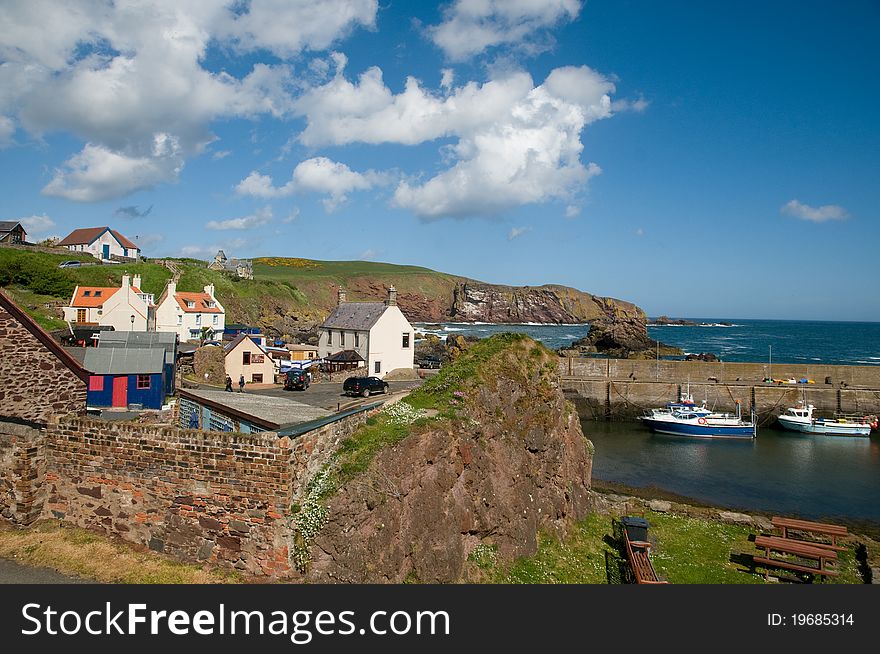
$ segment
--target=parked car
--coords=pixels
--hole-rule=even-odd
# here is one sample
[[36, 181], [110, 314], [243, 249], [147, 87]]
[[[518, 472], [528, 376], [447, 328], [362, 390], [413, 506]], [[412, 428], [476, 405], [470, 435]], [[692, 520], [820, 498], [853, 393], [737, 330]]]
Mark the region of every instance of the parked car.
[[441, 361], [438, 357], [429, 355], [421, 358], [417, 361], [418, 367], [425, 369], [439, 369], [441, 366]]
[[343, 385], [343, 392], [347, 395], [368, 397], [373, 393], [386, 393], [390, 385], [377, 377], [351, 377], [346, 379]]
[[305, 390], [309, 387], [310, 383], [309, 373], [302, 370], [291, 370], [286, 373], [284, 385], [284, 390]]
[[63, 262], [59, 264], [58, 268], [71, 268], [78, 267], [82, 266], [82, 262], [77, 260], [69, 260]]

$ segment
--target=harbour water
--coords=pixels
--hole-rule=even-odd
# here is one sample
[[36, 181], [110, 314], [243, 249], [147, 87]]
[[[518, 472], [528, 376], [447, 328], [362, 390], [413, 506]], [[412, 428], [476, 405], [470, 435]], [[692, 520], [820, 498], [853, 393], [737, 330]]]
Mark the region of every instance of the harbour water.
[[583, 431], [595, 446], [593, 473], [595, 479], [640, 488], [656, 488], [699, 500], [714, 506], [797, 515], [807, 518], [838, 518], [880, 524], [880, 438], [875, 431], [870, 438], [808, 435], [767, 428], [760, 430], [757, 439], [746, 441], [723, 440], [709, 441], [652, 434], [638, 422], [610, 422], [583, 420]]
[[[739, 362], [762, 362], [770, 360], [780, 363], [813, 363], [851, 365], [880, 365], [880, 323], [714, 319], [690, 319], [708, 326], [648, 326], [648, 333], [651, 338], [681, 348], [687, 353], [712, 352], [724, 361]], [[569, 345], [575, 340], [587, 335], [590, 325], [542, 325], [536, 324], [510, 325], [460, 323], [445, 323], [438, 325], [416, 324], [414, 328], [423, 333], [431, 333], [443, 337], [453, 333], [483, 338], [506, 331], [523, 332], [554, 350]]]

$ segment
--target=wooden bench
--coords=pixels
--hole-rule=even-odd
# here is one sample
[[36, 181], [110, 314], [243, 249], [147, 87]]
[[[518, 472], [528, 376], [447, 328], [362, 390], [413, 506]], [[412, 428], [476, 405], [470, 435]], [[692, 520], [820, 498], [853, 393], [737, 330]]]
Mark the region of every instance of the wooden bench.
[[655, 571], [649, 557], [650, 543], [643, 541], [630, 540], [625, 527], [623, 532], [626, 548], [626, 553], [637, 584], [665, 584], [669, 582], [660, 580]]
[[830, 544], [817, 541], [803, 541], [828, 549], [832, 549], [838, 551], [843, 551], [847, 548], [837, 545], [837, 537], [848, 537], [848, 532], [847, 527], [830, 524], [780, 517], [776, 516], [771, 519], [771, 523], [782, 531], [782, 537], [791, 539], [789, 534], [789, 530], [821, 535], [830, 536], [831, 540]]
[[[828, 576], [838, 576], [838, 571], [826, 568], [829, 563], [836, 563], [838, 557], [836, 551], [817, 544], [775, 536], [760, 535], [755, 539], [755, 547], [764, 550], [764, 557], [753, 557], [754, 562], [766, 567], [765, 579], [769, 577], [769, 567], [779, 567], [797, 571]], [[789, 555], [818, 562], [818, 567], [783, 559], [772, 557], [770, 552], [775, 552]]]

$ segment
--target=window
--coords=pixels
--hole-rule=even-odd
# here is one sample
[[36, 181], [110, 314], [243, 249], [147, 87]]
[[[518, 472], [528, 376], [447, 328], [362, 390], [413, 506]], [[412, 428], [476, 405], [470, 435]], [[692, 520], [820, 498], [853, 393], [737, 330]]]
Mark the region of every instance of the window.
[[138, 374], [136, 382], [136, 388], [140, 390], [143, 389], [143, 390], [150, 389], [151, 381], [150, 375], [146, 374]]
[[374, 374], [379, 374], [381, 371], [381, 362], [379, 361], [375, 361], [374, 366]]
[[90, 297], [91, 295], [91, 291], [89, 290], [85, 290], [83, 294], [85, 298], [86, 297]]
[[201, 325], [201, 318], [202, 318], [201, 314], [196, 314], [196, 319], [195, 321], [196, 325]]
[[403, 333], [402, 338], [402, 348], [407, 349], [409, 349], [410, 345], [410, 333]]
[[193, 301], [187, 300], [186, 303], [187, 308], [191, 308], [189, 309], [195, 308], [195, 304]]
[[177, 325], [181, 325], [182, 323], [182, 315], [178, 315], [177, 318]]
[[251, 353], [247, 351], [246, 351], [242, 353], [242, 364], [245, 365], [250, 365], [251, 361]]
[[344, 331], [340, 332], [340, 347], [344, 348], [345, 346], [346, 334]]
[[104, 391], [104, 377], [97, 375], [91, 375], [89, 381], [89, 391]]
[[333, 338], [332, 337], [333, 335], [332, 330], [328, 330], [328, 346], [332, 346], [333, 342]]
[[354, 332], [354, 347], [359, 347], [359, 332]]
[[307, 358], [309, 359], [313, 359], [314, 357], [314, 352], [309, 351], [308, 353], [307, 351]]
[[76, 316], [76, 322], [81, 323], [85, 323], [86, 321], [86, 309], [77, 309]]
[[215, 315], [212, 317], [212, 321], [213, 325], [217, 325], [218, 323], [218, 317], [219, 316]]
[[254, 373], [256, 374], [252, 374], [252, 383], [262, 383], [263, 381], [263, 374], [258, 374]]
[[102, 291], [98, 290], [97, 289], [94, 293], [94, 297], [99, 297], [102, 295]]

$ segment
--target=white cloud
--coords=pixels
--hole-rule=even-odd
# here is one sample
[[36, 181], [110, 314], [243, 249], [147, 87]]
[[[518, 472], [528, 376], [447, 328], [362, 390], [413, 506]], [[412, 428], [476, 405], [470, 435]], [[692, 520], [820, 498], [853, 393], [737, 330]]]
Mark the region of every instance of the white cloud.
[[578, 216], [581, 212], [581, 207], [576, 205], [568, 205], [565, 209], [564, 214], [566, 218], [574, 218]]
[[12, 143], [12, 137], [15, 131], [15, 125], [11, 118], [0, 114], [0, 148], [6, 147]]
[[346, 200], [350, 192], [367, 190], [386, 183], [389, 176], [371, 170], [364, 173], [353, 171], [346, 165], [323, 157], [317, 157], [300, 162], [294, 169], [290, 180], [282, 186], [275, 186], [271, 177], [254, 171], [236, 186], [236, 192], [241, 195], [246, 195], [263, 198], [276, 198], [288, 196], [296, 192], [315, 192], [329, 196], [323, 201], [326, 211], [331, 211]]
[[[319, 4], [304, 0], [252, 0], [247, 3], [225, 1], [182, 3], [176, 0], [140, 2], [8, 0], [0, 5], [0, 144], [11, 135], [11, 126], [17, 124], [37, 138], [57, 131], [69, 132], [86, 143], [82, 151], [68, 160], [47, 187], [45, 193], [89, 202], [120, 196], [159, 183], [175, 180], [187, 158], [201, 154], [214, 139], [207, 126], [216, 118], [251, 117], [264, 113], [278, 118], [289, 113], [293, 80], [290, 65], [284, 62], [273, 65], [256, 64], [239, 76], [207, 70], [203, 65], [210, 44], [247, 50], [267, 49], [285, 58], [304, 50], [327, 47], [358, 25], [374, 27], [377, 0], [327, 0]], [[156, 134], [166, 134], [180, 148], [175, 162], [152, 152]], [[111, 179], [108, 162], [118, 163], [123, 172]], [[123, 177], [133, 171], [130, 183]]]
[[560, 198], [567, 199], [581, 190], [589, 178], [602, 172], [596, 164], [582, 165], [580, 133], [587, 124], [612, 115], [610, 94], [616, 90], [612, 82], [586, 66], [556, 68], [539, 87], [526, 72], [509, 73], [480, 85], [470, 82], [443, 95], [431, 93], [412, 77], [407, 80], [404, 91], [396, 95], [383, 83], [381, 70], [375, 67], [365, 71], [354, 84], [344, 77], [344, 59], [339, 59], [336, 75], [326, 84], [310, 89], [296, 102], [297, 110], [306, 116], [307, 126], [300, 138], [305, 145], [341, 145], [355, 142], [416, 144], [444, 137], [458, 137], [457, 143], [442, 147], [451, 167], [426, 181], [417, 178], [401, 182], [394, 195], [394, 204], [428, 218], [448, 216], [490, 215], [514, 206]]
[[282, 224], [288, 224], [294, 222], [298, 217], [300, 213], [300, 209], [294, 206], [285, 218], [281, 219]]
[[367, 261], [374, 261], [380, 256], [382, 251], [373, 248], [369, 248], [362, 252], [357, 258], [358, 260]]
[[374, 28], [378, 4], [377, 0], [294, 0], [251, 0], [246, 11], [240, 15], [231, 17], [221, 25], [221, 32], [235, 40], [240, 49], [251, 50], [265, 49], [282, 58], [290, 58], [304, 50], [324, 50], [346, 35], [359, 25], [368, 28]]
[[271, 221], [273, 214], [271, 206], [265, 206], [252, 214], [242, 217], [218, 221], [213, 220], [206, 223], [205, 228], [215, 230], [239, 230], [250, 229], [263, 226]]
[[221, 150], [213, 153], [212, 155], [212, 159], [217, 160], [223, 159], [233, 153], [229, 150]]
[[511, 241], [521, 236], [531, 229], [527, 227], [513, 227], [508, 234], [508, 241]]
[[843, 207], [836, 205], [825, 205], [818, 207], [812, 207], [797, 200], [793, 199], [781, 207], [780, 212], [800, 219], [818, 223], [835, 220], [844, 220], [848, 218], [849, 214]]
[[576, 19], [582, 6], [581, 0], [457, 0], [445, 10], [443, 23], [428, 28], [428, 36], [451, 60], [460, 61], [481, 53], [491, 47], [527, 43], [533, 51], [543, 49], [541, 43], [534, 42], [533, 37], [556, 25]]
[[57, 226], [54, 220], [44, 214], [40, 215], [32, 215], [27, 217], [19, 218], [18, 221], [24, 226], [28, 236], [32, 236], [44, 234], [52, 230]]
[[82, 202], [93, 202], [120, 197], [138, 190], [151, 188], [157, 184], [175, 180], [183, 166], [183, 158], [174, 138], [166, 134], [155, 134], [152, 151], [141, 156], [128, 156], [108, 149], [103, 146], [88, 143], [81, 152], [68, 159], [61, 168], [55, 170], [53, 178], [41, 191], [44, 195]]

